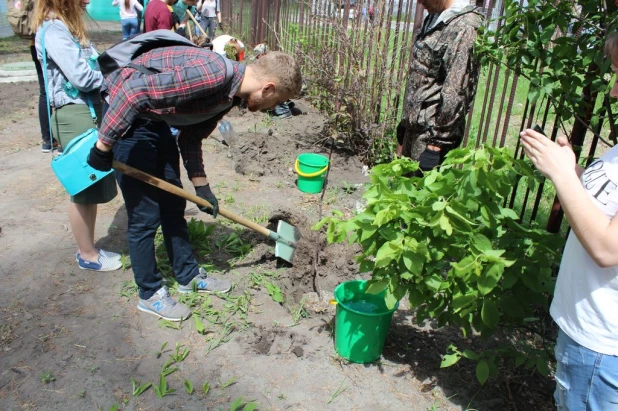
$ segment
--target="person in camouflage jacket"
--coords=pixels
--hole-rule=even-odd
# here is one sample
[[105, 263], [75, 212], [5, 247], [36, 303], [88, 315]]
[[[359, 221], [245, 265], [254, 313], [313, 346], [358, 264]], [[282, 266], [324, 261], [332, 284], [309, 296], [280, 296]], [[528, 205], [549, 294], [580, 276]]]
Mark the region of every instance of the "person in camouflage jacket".
[[406, 90], [402, 119], [397, 128], [397, 138], [399, 143], [398, 154], [419, 161], [422, 171], [430, 170], [439, 165], [448, 151], [459, 146], [464, 135], [466, 115], [475, 95], [479, 71], [479, 64], [473, 53], [478, 27], [483, 23], [483, 16], [478, 8], [470, 4], [468, 0], [419, 0], [429, 13], [416, 37]]

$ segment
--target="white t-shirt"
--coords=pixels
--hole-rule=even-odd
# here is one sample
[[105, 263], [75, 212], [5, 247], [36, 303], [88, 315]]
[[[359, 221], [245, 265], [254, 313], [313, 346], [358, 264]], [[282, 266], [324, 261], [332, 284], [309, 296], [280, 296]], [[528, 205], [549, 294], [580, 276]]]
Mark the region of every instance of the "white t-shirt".
[[[235, 39], [233, 36], [227, 35], [220, 35], [213, 39], [212, 42], [213, 47], [213, 51], [222, 56], [226, 56], [225, 50], [225, 46], [227, 45], [229, 41]], [[240, 40], [236, 39], [240, 47], [244, 50], [245, 46]]]
[[132, 18], [136, 18], [137, 16], [136, 10], [141, 11], [143, 10], [143, 5], [139, 4], [137, 0], [130, 0], [129, 5], [129, 9], [125, 8], [125, 0], [113, 0], [112, 6], [119, 6], [120, 10], [120, 18], [123, 19]]
[[203, 17], [217, 17], [217, 13], [221, 12], [220, 11], [219, 0], [203, 0], [202, 4], [201, 13]]
[[[586, 251], [575, 234], [571, 232], [567, 240], [557, 280], [553, 301], [550, 310], [551, 315], [562, 330], [577, 343], [589, 349], [602, 354], [618, 356], [618, 266], [607, 268], [600, 268]], [[588, 194], [598, 208], [611, 219], [618, 213], [618, 146], [611, 149], [586, 169], [582, 175], [581, 180]]]

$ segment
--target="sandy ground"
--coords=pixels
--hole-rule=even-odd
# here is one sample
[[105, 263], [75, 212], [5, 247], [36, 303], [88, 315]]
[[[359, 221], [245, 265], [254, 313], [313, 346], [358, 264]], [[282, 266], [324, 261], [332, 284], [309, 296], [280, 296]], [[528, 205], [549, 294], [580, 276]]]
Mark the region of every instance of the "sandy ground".
[[[223, 206], [265, 225], [281, 217], [299, 228], [305, 236], [292, 267], [275, 261], [272, 244], [262, 237], [200, 212], [194, 205], [187, 206], [186, 217], [214, 225], [210, 254], [195, 250], [199, 261], [235, 283], [231, 300], [201, 297], [194, 304], [208, 305], [231, 317], [208, 323], [203, 336], [192, 318], [178, 330], [166, 327], [165, 323], [136, 309], [137, 297], [131, 287], [132, 269], [100, 274], [79, 270], [74, 259], [76, 247], [67, 223], [67, 196], [49, 168], [50, 155], [40, 153], [36, 108], [37, 84], [30, 83], [0, 85], [0, 263], [0, 409], [82, 410], [119, 408], [125, 410], [230, 409], [235, 400], [254, 401], [264, 410], [405, 410], [516, 409], [547, 409], [548, 390], [536, 376], [518, 376], [481, 387], [475, 381], [474, 368], [461, 364], [447, 370], [439, 369], [440, 357], [457, 332], [415, 327], [404, 303], [397, 312], [381, 361], [365, 365], [347, 363], [336, 355], [331, 331], [335, 307], [328, 304], [336, 284], [357, 276], [353, 246], [326, 246], [323, 236], [309, 229], [319, 218], [320, 195], [303, 194], [296, 188], [293, 161], [302, 152], [330, 153], [325, 146], [324, 118], [303, 99], [295, 102], [302, 114], [286, 120], [273, 120], [261, 113], [244, 113], [234, 110], [229, 119], [241, 140], [232, 150], [211, 139], [204, 141], [205, 162], [210, 181]], [[357, 158], [334, 150], [328, 186], [323, 201], [323, 215], [335, 208], [351, 214], [367, 179]], [[126, 215], [121, 195], [99, 209], [96, 246], [127, 254]], [[171, 366], [179, 369], [165, 377], [174, 393], [158, 399], [152, 387], [139, 396], [133, 396], [131, 380], [159, 383], [159, 375], [164, 365], [175, 353], [177, 343], [189, 351], [187, 357]], [[230, 265], [222, 240], [228, 239], [235, 232], [250, 252]], [[252, 281], [259, 274], [269, 276], [283, 291], [284, 303], [276, 303], [264, 287]], [[196, 388], [191, 396], [184, 387], [186, 379]], [[19, 60], [25, 56], [3, 56], [2, 61]], [[117, 33], [109, 35], [102, 44], [112, 44]], [[207, 381], [211, 387], [207, 395], [202, 388]], [[191, 187], [185, 175], [184, 187]], [[235, 303], [240, 309], [229, 309]]]

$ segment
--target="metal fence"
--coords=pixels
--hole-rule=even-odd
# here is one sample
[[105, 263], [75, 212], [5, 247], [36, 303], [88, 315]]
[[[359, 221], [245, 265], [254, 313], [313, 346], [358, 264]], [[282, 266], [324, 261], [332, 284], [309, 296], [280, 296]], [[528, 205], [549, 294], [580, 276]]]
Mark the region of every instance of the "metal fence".
[[[424, 11], [422, 6], [408, 0], [230, 0], [223, 3], [223, 18], [233, 31], [253, 45], [264, 42], [273, 49], [296, 53], [300, 56], [304, 74], [313, 90], [318, 105], [330, 112], [340, 113], [342, 107], [353, 115], [353, 127], [364, 132], [372, 142], [392, 141], [394, 128], [401, 115], [403, 96], [414, 36], [422, 22]], [[559, 121], [553, 113], [547, 100], [531, 104], [527, 100], [529, 84], [518, 77], [514, 69], [489, 64], [484, 67], [476, 97], [469, 115], [463, 145], [511, 146], [517, 156], [522, 156], [518, 138], [519, 131], [538, 123], [554, 140], [560, 131]], [[567, 228], [552, 190], [542, 185], [533, 191], [522, 185], [513, 188], [509, 204], [521, 213], [522, 220], [528, 222], [535, 221], [554, 233]], [[587, 127], [576, 121], [567, 133], [573, 144], [584, 146], [590, 163], [599, 145], [596, 135], [587, 141]], [[483, 10], [488, 27], [493, 30], [499, 23], [494, 20], [505, 13], [503, 0], [478, 0], [475, 4]], [[603, 97], [591, 96], [591, 101]]]

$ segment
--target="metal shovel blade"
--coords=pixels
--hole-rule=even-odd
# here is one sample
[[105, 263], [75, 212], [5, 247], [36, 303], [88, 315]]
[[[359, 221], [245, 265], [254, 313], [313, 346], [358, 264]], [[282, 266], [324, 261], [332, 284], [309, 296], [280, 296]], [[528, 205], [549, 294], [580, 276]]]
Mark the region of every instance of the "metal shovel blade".
[[292, 264], [295, 250], [296, 248], [296, 244], [302, 237], [298, 229], [292, 225], [280, 220], [278, 224], [276, 236], [272, 236], [276, 241], [275, 252], [275, 256], [284, 260]]

